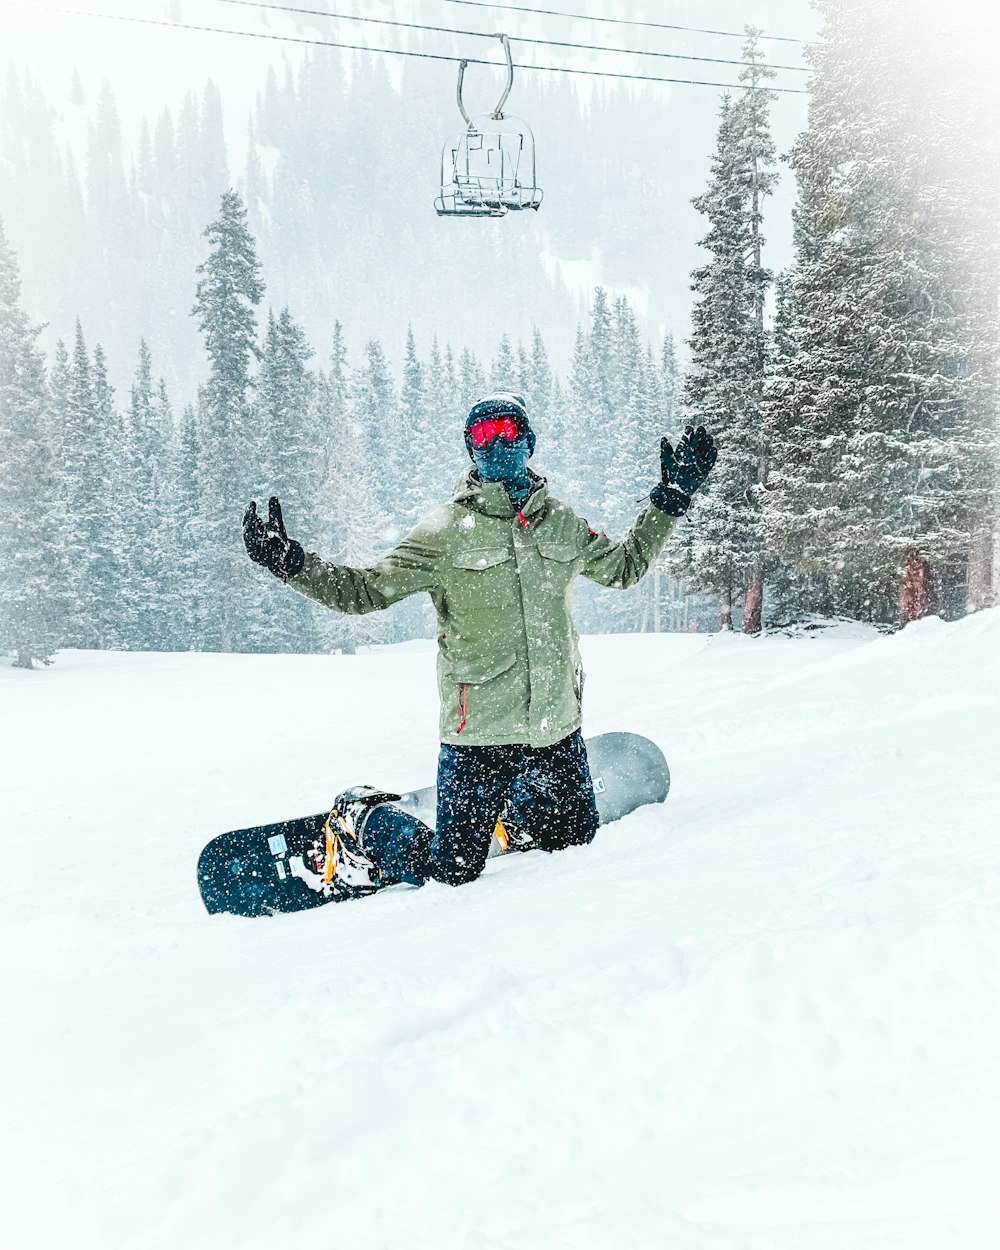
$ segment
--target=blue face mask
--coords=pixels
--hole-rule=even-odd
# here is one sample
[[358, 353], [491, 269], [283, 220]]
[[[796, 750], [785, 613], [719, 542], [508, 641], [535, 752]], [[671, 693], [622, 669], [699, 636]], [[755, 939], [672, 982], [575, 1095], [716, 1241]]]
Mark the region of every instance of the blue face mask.
[[530, 455], [529, 439], [523, 435], [512, 443], [499, 438], [486, 448], [473, 450], [473, 459], [481, 481], [486, 482], [501, 482], [509, 489], [521, 491], [530, 486], [531, 480], [528, 473], [528, 462]]

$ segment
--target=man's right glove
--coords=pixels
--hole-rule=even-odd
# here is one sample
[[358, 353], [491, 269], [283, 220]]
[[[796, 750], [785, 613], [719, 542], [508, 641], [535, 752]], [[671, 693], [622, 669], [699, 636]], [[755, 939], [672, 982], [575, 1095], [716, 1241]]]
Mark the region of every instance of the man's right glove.
[[256, 501], [251, 501], [245, 512], [243, 520], [243, 535], [246, 548], [251, 559], [265, 566], [276, 576], [286, 581], [301, 571], [304, 563], [304, 548], [296, 541], [288, 538], [283, 521], [280, 504], [277, 497], [270, 497], [267, 523], [257, 515]]
[[703, 485], [716, 461], [718, 453], [712, 435], [702, 426], [697, 427], [687, 426], [675, 450], [665, 436], [661, 441], [661, 483], [655, 487], [650, 497], [653, 504], [669, 515], [679, 517], [687, 511], [694, 493]]

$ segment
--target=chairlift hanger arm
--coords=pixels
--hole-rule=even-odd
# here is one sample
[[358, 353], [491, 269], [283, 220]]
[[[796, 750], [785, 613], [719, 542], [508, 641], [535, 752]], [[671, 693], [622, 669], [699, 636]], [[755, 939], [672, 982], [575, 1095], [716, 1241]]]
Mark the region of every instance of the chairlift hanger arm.
[[[506, 57], [507, 67], [507, 83], [498, 103], [490, 115], [493, 120], [504, 120], [503, 109], [512, 89], [514, 78], [514, 70], [509, 37], [505, 34], [497, 35], [503, 46]], [[470, 62], [466, 59], [462, 59], [459, 64], [457, 91], [457, 102], [460, 113], [467, 125], [471, 128], [473, 124], [464, 104], [463, 96], [464, 78], [466, 68]]]
[[463, 58], [459, 63], [457, 90], [457, 104], [462, 117], [471, 130], [473, 124], [463, 102], [463, 87], [465, 70], [469, 62]]
[[494, 120], [503, 120], [503, 109], [512, 89], [514, 78], [514, 71], [509, 37], [505, 34], [500, 34], [499, 36], [505, 52], [508, 72], [507, 85], [492, 115]]

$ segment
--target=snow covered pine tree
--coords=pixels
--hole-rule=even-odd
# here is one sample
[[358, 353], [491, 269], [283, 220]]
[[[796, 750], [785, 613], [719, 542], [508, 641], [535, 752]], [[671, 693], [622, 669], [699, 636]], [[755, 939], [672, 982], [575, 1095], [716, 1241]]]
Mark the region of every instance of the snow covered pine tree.
[[696, 531], [686, 531], [671, 563], [677, 575], [719, 595], [720, 627], [731, 628], [734, 601], [743, 598], [743, 631], [755, 634], [761, 627], [765, 551], [759, 499], [767, 472], [762, 404], [767, 358], [767, 338], [764, 326], [764, 298], [771, 274], [762, 266], [762, 202], [775, 185], [774, 148], [767, 125], [771, 95], [765, 84], [774, 72], [762, 65], [757, 43], [760, 32], [749, 26], [743, 54], [746, 66], [739, 76], [747, 88], [736, 102], [724, 95], [709, 187], [693, 203], [710, 224], [702, 243], [710, 260], [693, 272], [693, 288], [700, 297], [692, 312], [691, 363], [685, 382], [683, 404], [689, 419], [710, 424], [719, 431], [724, 457], [702, 504], [702, 523]]
[[48, 400], [43, 357], [36, 343], [41, 328], [33, 326], [20, 304], [20, 278], [17, 263], [0, 222], [0, 513], [5, 521], [7, 557], [0, 568], [0, 653], [13, 651], [15, 666], [30, 670], [35, 662], [47, 664], [56, 648], [65, 642], [64, 595], [67, 560], [60, 541], [64, 533], [53, 455], [47, 430]]

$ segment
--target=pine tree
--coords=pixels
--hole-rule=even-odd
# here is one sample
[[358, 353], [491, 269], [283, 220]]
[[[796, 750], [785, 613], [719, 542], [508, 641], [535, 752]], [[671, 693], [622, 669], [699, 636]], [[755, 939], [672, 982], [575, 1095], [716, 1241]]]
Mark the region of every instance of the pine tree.
[[140, 340], [137, 368], [131, 388], [123, 460], [124, 473], [119, 493], [125, 507], [123, 602], [127, 605], [125, 643], [134, 650], [168, 650], [173, 636], [171, 590], [174, 553], [172, 507], [174, 500], [171, 416], [164, 386], [154, 386], [151, 352], [145, 340]]
[[411, 324], [407, 331], [398, 419], [395, 427], [399, 432], [399, 440], [406, 445], [407, 469], [398, 484], [397, 494], [399, 511], [403, 524], [410, 528], [425, 511], [427, 481], [434, 476], [437, 449], [432, 434], [423, 367], [418, 357], [413, 329]]
[[531, 364], [529, 354], [523, 343], [519, 340], [516, 355], [516, 384], [515, 393], [525, 397], [531, 385]]
[[[572, 416], [567, 423], [567, 435], [564, 445], [563, 471], [567, 501], [573, 506], [580, 508], [588, 498], [593, 476], [591, 469], [594, 419], [591, 408], [591, 356], [589, 340], [582, 326], [578, 326], [571, 363], [568, 394], [563, 410]], [[585, 506], [592, 507], [592, 499]]]
[[[431, 386], [443, 384], [442, 367], [439, 351], [428, 369], [419, 361], [412, 326], [408, 330], [405, 350], [399, 415], [397, 425], [405, 457], [400, 476], [398, 497], [405, 529], [410, 529], [434, 506], [450, 495], [453, 477], [454, 457], [449, 455], [459, 436], [455, 420], [441, 415], [433, 405]], [[420, 598], [413, 598], [394, 610], [396, 636], [408, 637], [429, 636], [433, 631], [430, 603]]]
[[613, 530], [620, 531], [628, 524], [639, 487], [639, 464], [643, 458], [647, 391], [642, 346], [636, 318], [626, 298], [620, 296], [613, 305], [610, 344], [610, 374], [611, 402], [615, 417], [608, 467], [604, 483], [603, 512]]
[[173, 651], [185, 647], [178, 628], [178, 598], [181, 593], [177, 538], [181, 493], [179, 470], [181, 431], [175, 421], [165, 379], [161, 376], [158, 381], [154, 406], [153, 427], [160, 432], [161, 441], [157, 450], [157, 496], [160, 501], [160, 509], [152, 539], [156, 552], [157, 592], [159, 597], [156, 645], [158, 649]]
[[258, 355], [255, 308], [264, 294], [255, 247], [247, 226], [245, 209], [239, 194], [231, 189], [223, 194], [220, 214], [203, 232], [212, 247], [208, 259], [198, 266], [197, 294], [193, 312], [203, 333], [210, 364], [209, 378], [199, 391], [200, 448], [203, 458], [201, 477], [204, 492], [202, 564], [216, 620], [206, 622], [208, 647], [234, 651], [246, 642], [243, 624], [243, 600], [252, 585], [240, 534], [240, 519], [256, 472], [246, 455], [247, 446], [254, 448], [258, 440], [251, 414], [252, 363]]
[[0, 515], [4, 516], [7, 555], [0, 570], [0, 652], [13, 652], [15, 667], [30, 669], [35, 662], [47, 664], [65, 637], [62, 621], [65, 606], [63, 596], [66, 561], [63, 547], [64, 527], [46, 418], [47, 399], [44, 360], [36, 342], [42, 327], [32, 325], [20, 302], [20, 279], [17, 262], [0, 221]]
[[225, 191], [229, 183], [228, 164], [223, 127], [222, 99], [218, 89], [210, 79], [204, 86], [199, 121], [199, 165], [200, 183], [203, 189], [205, 211], [209, 211], [211, 207]]
[[315, 504], [319, 434], [314, 423], [313, 395], [315, 379], [307, 367], [313, 352], [303, 331], [286, 306], [276, 318], [270, 312], [256, 388], [254, 426], [263, 433], [265, 444], [262, 448], [262, 467], [266, 469], [267, 483], [285, 500], [294, 515], [312, 520]]
[[588, 379], [589, 389], [589, 404], [598, 429], [610, 430], [614, 417], [614, 407], [612, 323], [612, 313], [606, 290], [599, 286], [595, 290], [591, 316], [589, 347], [590, 370]]
[[153, 195], [155, 191], [155, 165], [152, 136], [147, 118], [143, 118], [140, 133], [138, 153], [136, 161], [134, 183], [134, 190], [140, 197], [148, 197]]
[[743, 430], [744, 454], [757, 459], [749, 494], [756, 512], [754, 520], [755, 549], [751, 557], [744, 603], [743, 633], [758, 633], [762, 626], [765, 561], [765, 538], [760, 513], [761, 496], [766, 486], [768, 469], [763, 398], [768, 366], [768, 344], [764, 319], [765, 297], [773, 275], [763, 264], [763, 200], [772, 193], [777, 177], [774, 167], [775, 149], [769, 126], [770, 106], [775, 97], [766, 87], [767, 81], [775, 77], [775, 72], [765, 66], [758, 45], [760, 29], [746, 26], [747, 39], [741, 54], [745, 64], [739, 79], [747, 87], [736, 106], [742, 123], [747, 177], [749, 181], [749, 230], [751, 250], [746, 271], [752, 299], [753, 317], [751, 355], [752, 410], [748, 427]]
[[248, 219], [255, 229], [259, 230], [263, 223], [268, 194], [268, 183], [266, 174], [258, 151], [255, 126], [251, 117], [248, 130], [247, 153], [243, 190], [248, 212]]
[[[350, 381], [343, 327], [339, 321], [334, 324], [328, 373], [321, 373], [317, 385], [318, 423], [325, 436], [322, 441], [321, 478], [318, 495], [321, 505], [317, 514], [314, 549], [335, 562], [346, 549], [348, 521], [353, 507], [353, 475], [357, 470], [353, 433], [349, 428]], [[337, 612], [320, 612], [314, 619], [318, 643], [323, 650], [351, 652], [354, 648], [351, 619]]]
[[206, 532], [205, 491], [203, 482], [206, 460], [201, 444], [199, 421], [194, 408], [190, 405], [184, 410], [175, 442], [173, 460], [174, 505], [169, 514], [168, 538], [175, 557], [168, 606], [171, 636], [177, 649], [192, 651], [203, 649], [211, 630], [217, 626], [217, 621], [208, 619], [215, 609], [214, 595], [205, 573]]
[[451, 408], [452, 400], [445, 360], [441, 352], [438, 336], [434, 334], [426, 371], [426, 403], [429, 410], [438, 422], [457, 417]]
[[153, 156], [155, 171], [155, 191], [158, 198], [162, 200], [169, 192], [170, 188], [176, 185], [178, 177], [178, 160], [174, 125], [170, 110], [164, 109], [156, 123], [153, 140]]
[[105, 353], [99, 342], [94, 349], [92, 363], [96, 453], [100, 475], [101, 515], [94, 534], [94, 550], [97, 554], [92, 573], [94, 598], [97, 606], [98, 633], [103, 647], [114, 648], [126, 645], [123, 595], [127, 564], [127, 519], [123, 507], [126, 494], [126, 436], [124, 423], [116, 402], [114, 390], [109, 380]]
[[444, 412], [453, 412], [464, 419], [465, 413], [460, 411], [462, 407], [461, 397], [459, 389], [459, 376], [453, 348], [448, 343], [445, 354], [445, 390], [446, 402]]
[[454, 484], [466, 463], [465, 452], [461, 433], [466, 413], [460, 409], [453, 353], [449, 345], [443, 357], [435, 336], [425, 374], [426, 401], [429, 423], [430, 462], [427, 469], [426, 486], [422, 503], [425, 510], [451, 495]]
[[613, 452], [616, 422], [614, 386], [614, 346], [612, 336], [612, 315], [605, 289], [597, 286], [594, 296], [589, 333], [578, 327], [571, 367], [570, 384], [572, 428], [567, 466], [569, 473], [568, 498], [576, 504], [591, 509], [605, 502], [609, 457]]
[[[359, 568], [369, 565], [402, 536], [402, 530], [387, 505], [391, 505], [392, 485], [384, 481], [385, 463], [380, 451], [381, 435], [391, 424], [394, 407], [391, 384], [383, 350], [378, 342], [371, 340], [366, 346], [366, 364], [354, 372], [350, 386], [347, 419], [344, 424], [340, 462], [341, 478], [340, 496], [350, 504], [346, 509], [340, 547], [335, 559], [337, 563]], [[342, 647], [352, 652], [357, 646], [386, 641], [392, 636], [393, 627], [383, 612], [342, 618]]]
[[380, 513], [386, 519], [375, 541], [384, 546], [401, 538], [406, 531], [407, 523], [402, 496], [403, 486], [412, 471], [410, 465], [411, 449], [404, 440], [391, 436], [398, 413], [398, 401], [388, 362], [381, 342], [370, 339], [366, 344], [364, 365], [353, 374], [350, 407], [352, 421], [364, 431], [360, 447], [367, 449], [367, 461], [363, 469], [378, 495]]
[[900, 3], [890, 5], [897, 35], [891, 47], [877, 36], [886, 17], [853, 0], [835, 5], [823, 0], [824, 38], [810, 53], [815, 71], [808, 126], [791, 157], [798, 181], [797, 256], [786, 299], [789, 333], [768, 394], [769, 424], [781, 449], [780, 470], [765, 499], [774, 540], [802, 583], [825, 608], [885, 621], [933, 610], [964, 611], [970, 567], [982, 568], [996, 502], [995, 394], [997, 251], [979, 182], [997, 169], [983, 152], [997, 146], [995, 130], [978, 123], [974, 65], [949, 65], [948, 31], [935, 45], [934, 111], [928, 116], [925, 100], [928, 49]]
[[664, 338], [660, 359], [664, 430], [672, 432], [676, 430], [678, 415], [677, 411], [680, 385], [680, 380], [675, 341], [673, 334], [668, 332]]
[[[260, 500], [278, 494], [291, 533], [314, 533], [317, 520], [324, 455], [316, 395], [316, 380], [306, 365], [313, 353], [302, 329], [285, 307], [276, 318], [270, 311], [256, 390], [253, 421], [247, 450], [252, 448], [252, 435], [258, 436], [259, 470], [253, 492]], [[247, 606], [247, 645], [271, 651], [308, 651], [316, 649], [315, 612], [309, 604], [297, 597], [290, 603], [284, 595], [279, 607], [279, 585], [258, 578], [255, 585], [261, 591], [256, 618]]]
[[348, 500], [339, 496], [345, 486], [342, 444], [349, 405], [349, 379], [345, 338], [342, 324], [338, 320], [334, 324], [331, 346], [329, 372], [320, 376], [317, 388], [318, 426], [321, 433], [321, 455], [319, 466], [318, 508], [316, 515], [317, 534], [323, 551], [334, 551], [339, 545], [343, 517], [348, 509]]
[[69, 524], [63, 545], [68, 567], [68, 638], [74, 645], [93, 648], [104, 645], [105, 560], [108, 537], [105, 486], [105, 458], [102, 431], [98, 422], [91, 360], [79, 319], [76, 324], [73, 353], [70, 358], [61, 342], [57, 346], [53, 370], [50, 375], [54, 429], [55, 470], [60, 500]]
[[692, 313], [691, 366], [685, 380], [684, 405], [687, 422], [708, 427], [720, 443], [720, 456], [714, 473], [699, 496], [696, 526], [686, 527], [672, 552], [671, 568], [692, 585], [718, 593], [720, 626], [731, 629], [733, 601], [740, 594], [744, 599], [743, 631], [760, 630], [765, 549], [758, 496], [767, 477], [762, 401], [768, 361], [763, 315], [764, 296], [771, 276], [762, 265], [761, 202], [774, 186], [773, 147], [766, 123], [771, 94], [761, 83], [774, 73], [760, 66], [756, 30], [748, 27], [741, 78], [748, 88], [737, 103], [724, 95], [709, 187], [693, 204], [708, 220], [709, 230], [702, 242], [711, 259], [693, 272], [693, 288], [700, 297]]
[[[613, 306], [611, 342], [611, 387], [616, 416], [605, 498], [604, 512], [614, 533], [623, 534], [634, 518], [638, 502], [648, 495], [658, 477], [659, 441], [663, 428], [659, 374], [649, 348], [642, 345], [635, 313], [625, 296], [620, 297]], [[649, 578], [631, 595], [612, 594], [604, 597], [609, 626], [620, 631], [640, 632], [651, 627], [654, 615], [654, 578]]]
[[554, 377], [545, 343], [540, 328], [535, 324], [532, 329], [531, 347], [526, 380], [524, 384], [524, 394], [533, 424], [537, 422], [541, 430], [548, 430], [553, 445], [559, 436], [552, 409]]
[[[796, 409], [796, 387], [809, 368], [798, 354], [800, 332], [793, 269], [780, 274], [775, 284], [775, 308], [770, 351], [770, 370], [765, 382], [762, 410], [769, 451], [769, 481], [763, 497], [762, 519], [769, 556], [769, 593], [772, 623], [793, 619], [799, 614], [815, 612], [832, 615], [831, 580], [819, 566], [809, 568], [802, 558], [806, 543], [815, 537], [814, 525], [821, 525], [824, 503], [817, 492], [809, 492], [816, 510], [813, 522], [797, 514], [808, 488], [805, 478], [824, 458], [822, 451], [810, 443], [800, 410]], [[797, 249], [803, 254], [801, 231], [796, 231]]]
[[458, 365], [458, 388], [459, 406], [463, 416], [487, 393], [487, 385], [485, 373], [481, 363], [470, 349], [467, 347], [462, 349]]
[[499, 342], [497, 354], [492, 365], [490, 375], [490, 386], [492, 391], [517, 392], [518, 384], [518, 370], [515, 354], [509, 336], [504, 334]]

